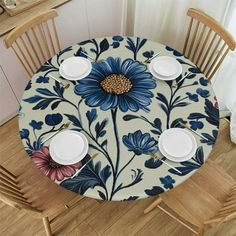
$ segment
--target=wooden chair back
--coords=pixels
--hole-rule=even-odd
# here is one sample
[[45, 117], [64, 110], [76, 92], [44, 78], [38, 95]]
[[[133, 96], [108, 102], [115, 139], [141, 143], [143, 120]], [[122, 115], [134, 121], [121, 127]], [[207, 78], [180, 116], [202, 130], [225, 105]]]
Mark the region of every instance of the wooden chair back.
[[191, 18], [183, 50], [184, 55], [196, 64], [209, 80], [211, 79], [223, 61], [228, 52], [235, 49], [236, 43], [234, 39], [230, 33], [221, 25], [214, 19], [201, 11], [196, 9], [190, 8], [187, 13]]
[[42, 13], [32, 18], [14, 29], [6, 36], [5, 40], [5, 44], [7, 48], [12, 47], [13, 50], [28, 74], [30, 78], [35, 72], [38, 68], [59, 51], [61, 50], [61, 47], [55, 24], [54, 18], [58, 15], [57, 11], [53, 9]]
[[19, 185], [19, 181], [17, 177], [6, 169], [1, 165], [0, 166], [0, 200], [9, 205], [16, 208], [28, 210], [39, 213], [40, 212], [37, 208], [33, 207], [31, 202], [25, 197], [23, 192]]
[[215, 216], [208, 220], [204, 222], [205, 225], [218, 224], [226, 222], [236, 218], [236, 183], [232, 188], [230, 193], [226, 199], [224, 203], [220, 209], [216, 214]]

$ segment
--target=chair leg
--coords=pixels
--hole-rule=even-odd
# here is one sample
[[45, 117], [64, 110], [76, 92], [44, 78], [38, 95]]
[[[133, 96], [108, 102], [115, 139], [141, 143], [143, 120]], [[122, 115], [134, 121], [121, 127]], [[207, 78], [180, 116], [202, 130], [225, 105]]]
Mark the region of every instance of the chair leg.
[[162, 200], [159, 196], [157, 199], [144, 210], [144, 214], [146, 214], [150, 212], [151, 211], [161, 203]]
[[205, 232], [204, 228], [200, 228], [198, 234], [200, 236], [204, 236], [204, 230]]
[[52, 233], [50, 223], [48, 217], [44, 217], [46, 218], [43, 218], [43, 223], [45, 228], [46, 234], [48, 236], [52, 236]]

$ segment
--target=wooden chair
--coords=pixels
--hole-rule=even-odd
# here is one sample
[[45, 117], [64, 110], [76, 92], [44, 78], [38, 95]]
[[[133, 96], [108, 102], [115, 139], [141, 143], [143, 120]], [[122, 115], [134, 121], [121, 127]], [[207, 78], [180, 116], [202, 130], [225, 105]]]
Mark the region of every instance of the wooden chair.
[[210, 80], [213, 76], [223, 61], [228, 52], [235, 49], [236, 43], [234, 39], [228, 31], [214, 19], [203, 12], [196, 9], [190, 8], [187, 13], [191, 18], [183, 50], [184, 55], [196, 64], [200, 70], [204, 73], [206, 77]]
[[223, 170], [217, 166], [214, 162], [209, 160], [189, 179], [182, 184], [160, 195], [149, 207], [144, 210], [145, 214], [149, 212], [156, 207], [157, 207], [198, 235], [203, 235], [205, 230], [210, 227], [226, 222], [236, 217], [236, 182]]
[[38, 68], [59, 51], [61, 50], [61, 46], [59, 40], [55, 24], [54, 18], [58, 15], [57, 11], [53, 9], [42, 13], [30, 19], [21, 25], [12, 30], [5, 38], [5, 44], [7, 48], [11, 47], [20, 61], [30, 78], [35, 73]]
[[[76, 194], [66, 190], [59, 186], [54, 183], [40, 172], [29, 159], [29, 163], [25, 165], [24, 168], [18, 176], [15, 175], [0, 165], [0, 200], [9, 205], [13, 207], [27, 211], [31, 216], [37, 218], [42, 218], [46, 233], [48, 236], [52, 235], [51, 226], [49, 225], [54, 222], [61, 216], [66, 213], [63, 211], [67, 208], [73, 208], [84, 198]], [[53, 216], [56, 215], [53, 219], [49, 220], [49, 217]]]

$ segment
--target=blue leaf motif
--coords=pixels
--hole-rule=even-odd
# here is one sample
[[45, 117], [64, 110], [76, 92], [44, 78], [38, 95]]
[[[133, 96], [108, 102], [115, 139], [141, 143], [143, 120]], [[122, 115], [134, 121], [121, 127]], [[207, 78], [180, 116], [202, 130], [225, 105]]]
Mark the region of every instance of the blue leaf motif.
[[100, 43], [100, 53], [101, 53], [109, 49], [109, 44], [107, 40], [108, 39], [103, 39]]
[[70, 121], [74, 124], [73, 125], [79, 128], [82, 128], [81, 123], [78, 119], [78, 118], [73, 115], [67, 114], [63, 114], [68, 117], [69, 121]]
[[201, 89], [203, 88], [198, 88], [196, 91], [201, 97], [206, 98], [210, 96], [209, 91], [207, 90]]
[[106, 183], [107, 179], [111, 176], [110, 166], [107, 165], [103, 168], [101, 168], [101, 163], [100, 161], [95, 164], [95, 165], [91, 162], [87, 164], [85, 168], [76, 176], [63, 181], [60, 185], [68, 189], [77, 193], [83, 194], [90, 188], [94, 188], [95, 186], [99, 186], [103, 188], [106, 188]]
[[125, 115], [124, 117], [123, 115], [123, 119], [126, 121], [130, 121], [129, 120], [140, 118], [138, 116], [132, 115]]
[[57, 114], [50, 114], [46, 115], [45, 119], [45, 123], [50, 126], [55, 126], [61, 123], [61, 122], [63, 118], [61, 114], [59, 113], [55, 113]]
[[152, 169], [155, 169], [162, 165], [162, 162], [160, 160], [152, 158], [151, 158], [146, 161], [145, 162], [145, 167]]
[[207, 137], [207, 140], [203, 139], [201, 139], [202, 144], [203, 143], [207, 143], [207, 145], [213, 145], [215, 144], [218, 133], [218, 132], [217, 130], [213, 130], [212, 133], [212, 135], [211, 135], [207, 133], [202, 133], [202, 134], [206, 139]]
[[185, 162], [180, 163], [184, 166], [178, 167], [175, 168], [178, 169], [181, 173], [178, 172], [173, 169], [169, 169], [168, 171], [173, 174], [181, 176], [187, 175], [188, 174], [194, 170], [198, 169], [201, 165], [192, 163], [192, 162], [187, 161]]
[[23, 99], [23, 101], [30, 103], [35, 103], [45, 98], [42, 97], [37, 95], [34, 96], [26, 99]]
[[114, 49], [119, 47], [120, 45], [120, 43], [118, 42], [113, 42], [111, 45]]
[[49, 77], [40, 76], [36, 79], [36, 83], [48, 83], [49, 81]]
[[48, 96], [55, 96], [57, 95], [53, 93], [49, 90], [45, 88], [37, 88], [36, 91], [41, 94]]
[[207, 86], [209, 81], [206, 79], [203, 78], [205, 77], [201, 77], [199, 80], [201, 85], [203, 86]]
[[205, 115], [201, 113], [191, 113], [188, 117], [188, 119], [197, 119], [206, 118], [206, 115]]
[[101, 122], [101, 125], [100, 122], [97, 122], [96, 126], [95, 124], [96, 138], [103, 137], [106, 133], [106, 131], [104, 129], [108, 122], [108, 121], [109, 120], [105, 119]]
[[164, 189], [162, 187], [158, 186], [153, 186], [152, 189], [146, 189], [145, 192], [148, 196], [154, 196], [159, 195], [159, 194], [164, 192]]
[[32, 81], [30, 80], [27, 85], [25, 89], [25, 90], [29, 90], [30, 89], [32, 85]]
[[193, 73], [198, 74], [196, 73], [201, 73], [200, 69], [196, 67], [191, 67], [193, 68], [189, 68], [188, 70]]
[[208, 116], [207, 118], [206, 116], [206, 120], [213, 125], [214, 125], [218, 127], [219, 125], [219, 112], [218, 108], [214, 106], [212, 102], [210, 100], [206, 99], [205, 102], [205, 111]]
[[195, 158], [197, 162], [201, 165], [205, 164], [204, 163], [204, 158], [203, 147], [202, 146], [198, 147], [198, 148], [196, 152]]

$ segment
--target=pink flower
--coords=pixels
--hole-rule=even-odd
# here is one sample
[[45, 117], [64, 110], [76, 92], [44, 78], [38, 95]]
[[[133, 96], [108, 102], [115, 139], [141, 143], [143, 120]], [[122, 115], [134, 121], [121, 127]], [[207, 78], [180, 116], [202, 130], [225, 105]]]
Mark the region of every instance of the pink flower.
[[39, 151], [35, 151], [32, 155], [32, 158], [31, 158], [38, 168], [47, 176], [52, 180], [54, 181], [56, 180], [60, 181], [64, 179], [64, 177], [70, 177], [74, 175], [77, 168], [78, 170], [81, 166], [81, 162], [76, 163], [71, 165], [62, 165], [57, 163], [51, 158], [48, 147], [44, 146]]

